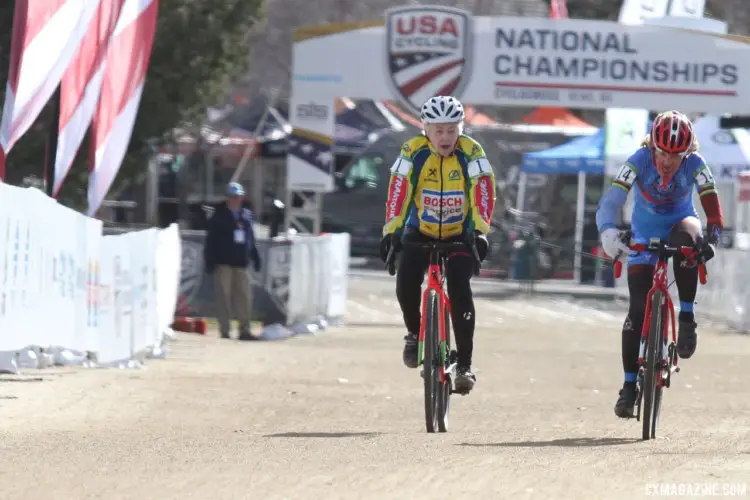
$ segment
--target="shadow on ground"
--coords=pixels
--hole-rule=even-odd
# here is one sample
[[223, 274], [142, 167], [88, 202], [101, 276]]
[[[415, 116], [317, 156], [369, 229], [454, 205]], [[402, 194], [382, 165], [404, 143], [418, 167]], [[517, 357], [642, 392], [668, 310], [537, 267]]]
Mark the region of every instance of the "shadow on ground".
[[339, 438], [362, 437], [375, 437], [382, 434], [378, 432], [286, 432], [284, 433], [268, 434], [263, 436], [269, 438]]
[[544, 441], [529, 441], [511, 442], [489, 443], [461, 443], [457, 446], [476, 447], [505, 447], [509, 448], [520, 447], [542, 448], [543, 447], [587, 447], [610, 446], [633, 444], [641, 441], [641, 439], [633, 438], [567, 438], [563, 439]]
[[343, 328], [404, 328], [403, 323], [389, 322], [346, 322], [343, 326]]
[[30, 377], [8, 376], [0, 376], [0, 383], [36, 383], [45, 381], [46, 379], [42, 377]]

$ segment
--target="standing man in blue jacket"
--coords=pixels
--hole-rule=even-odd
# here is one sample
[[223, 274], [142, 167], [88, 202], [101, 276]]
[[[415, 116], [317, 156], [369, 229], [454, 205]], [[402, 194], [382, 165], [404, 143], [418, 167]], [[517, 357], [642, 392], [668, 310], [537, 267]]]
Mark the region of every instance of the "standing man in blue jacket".
[[256, 273], [261, 270], [261, 260], [257, 249], [252, 223], [252, 214], [250, 210], [241, 206], [246, 192], [239, 183], [233, 182], [228, 185], [226, 202], [218, 207], [209, 221], [204, 249], [204, 259], [206, 272], [214, 276], [215, 289], [217, 301], [219, 327], [222, 338], [229, 338], [230, 320], [233, 316], [239, 320], [239, 340], [255, 340], [250, 331], [252, 307], [252, 283], [247, 269], [252, 260]]

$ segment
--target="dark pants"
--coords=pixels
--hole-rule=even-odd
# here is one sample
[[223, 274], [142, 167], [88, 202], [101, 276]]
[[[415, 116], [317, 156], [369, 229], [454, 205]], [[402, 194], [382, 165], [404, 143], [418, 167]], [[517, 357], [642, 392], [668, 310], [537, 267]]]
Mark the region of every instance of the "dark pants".
[[[640, 265], [628, 266], [629, 310], [622, 331], [622, 360], [625, 373], [636, 373], [638, 369], [637, 361], [640, 344], [640, 338], [645, 316], [647, 294], [652, 286], [654, 269], [652, 265]], [[680, 302], [693, 303], [697, 294], [698, 278], [697, 266], [689, 267], [683, 266], [684, 258], [678, 256], [673, 259], [673, 268]], [[702, 241], [702, 232], [699, 220], [694, 217], [689, 217], [675, 224], [670, 233], [669, 242], [670, 246], [692, 246]]]
[[[475, 321], [475, 311], [470, 283], [473, 273], [473, 260], [468, 252], [455, 252], [449, 256], [446, 263], [445, 274], [452, 309], [451, 316], [456, 343], [459, 366], [471, 367]], [[429, 255], [422, 249], [404, 246], [401, 250], [397, 278], [397, 296], [403, 315], [406, 328], [411, 333], [418, 334], [420, 330], [421, 314], [421, 288], [429, 262]], [[427, 237], [415, 231], [406, 230], [402, 241], [429, 241]]]

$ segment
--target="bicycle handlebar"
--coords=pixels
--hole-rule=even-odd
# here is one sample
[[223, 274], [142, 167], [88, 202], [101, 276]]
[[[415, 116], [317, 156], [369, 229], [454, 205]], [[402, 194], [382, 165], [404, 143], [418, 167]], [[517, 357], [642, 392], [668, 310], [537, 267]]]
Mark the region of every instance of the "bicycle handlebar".
[[[434, 240], [432, 241], [412, 241], [402, 242], [402, 246], [422, 249], [430, 253], [437, 253], [449, 252], [459, 250], [469, 250], [473, 258], [473, 272], [474, 276], [478, 276], [480, 272], [481, 264], [476, 245], [473, 241], [471, 244], [460, 241], [442, 241]], [[395, 257], [395, 246], [392, 244], [386, 257], [385, 266], [391, 276], [395, 275], [396, 270]]]
[[[699, 279], [701, 284], [705, 285], [707, 281], [707, 273], [705, 265], [705, 260], [702, 250], [692, 246], [671, 246], [657, 239], [651, 240], [648, 244], [638, 243], [630, 243], [631, 233], [627, 231], [623, 236], [623, 241], [630, 250], [638, 252], [647, 252], [655, 254], [661, 259], [667, 259], [680, 255], [685, 257], [690, 260], [697, 259]], [[622, 270], [622, 262], [620, 259], [624, 251], [620, 251], [615, 257], [614, 262], [614, 274], [615, 278], [620, 278]]]

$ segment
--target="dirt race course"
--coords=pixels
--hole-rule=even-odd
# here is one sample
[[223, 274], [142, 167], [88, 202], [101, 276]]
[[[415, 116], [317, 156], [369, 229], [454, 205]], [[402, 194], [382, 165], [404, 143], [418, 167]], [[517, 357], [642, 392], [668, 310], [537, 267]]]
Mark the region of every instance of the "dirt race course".
[[55, 369], [0, 379], [0, 499], [182, 499], [417, 499], [459, 497], [469, 499], [634, 499], [666, 494], [703, 499], [720, 495], [750, 497], [750, 337], [702, 329], [697, 355], [687, 361], [666, 393], [659, 440], [640, 442], [640, 423], [617, 420], [612, 410], [622, 378], [619, 349], [622, 312], [550, 298], [493, 300], [479, 299], [475, 362], [478, 382], [472, 395], [452, 398], [451, 428], [447, 434], [425, 434], [420, 373], [400, 364], [403, 331], [391, 281], [354, 280], [351, 285], [348, 324], [322, 333], [281, 342], [242, 343], [182, 334], [171, 345], [167, 360], [151, 360], [143, 370]]

